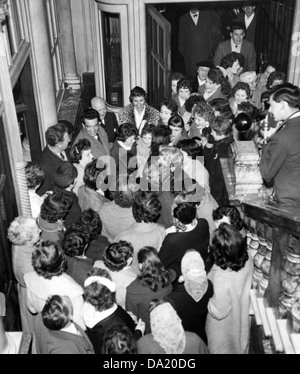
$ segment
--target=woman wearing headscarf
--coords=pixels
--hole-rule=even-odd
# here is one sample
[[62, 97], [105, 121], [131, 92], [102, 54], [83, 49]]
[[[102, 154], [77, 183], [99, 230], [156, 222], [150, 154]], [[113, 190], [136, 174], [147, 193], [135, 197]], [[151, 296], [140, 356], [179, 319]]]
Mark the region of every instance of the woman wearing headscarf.
[[213, 294], [213, 287], [211, 281], [207, 279], [204, 263], [199, 253], [192, 249], [185, 252], [181, 262], [181, 268], [182, 274], [179, 279], [179, 283], [172, 293], [165, 298], [172, 304], [178, 315], [181, 319], [184, 330], [196, 333], [207, 345], [207, 338], [205, 330], [205, 324], [208, 310], [207, 307], [209, 300]]
[[165, 300], [154, 300], [150, 305], [150, 315], [151, 333], [144, 336], [137, 341], [138, 354], [208, 354], [208, 350], [206, 345], [198, 335], [192, 332], [185, 331], [183, 327], [182, 322], [175, 310], [169, 302]]

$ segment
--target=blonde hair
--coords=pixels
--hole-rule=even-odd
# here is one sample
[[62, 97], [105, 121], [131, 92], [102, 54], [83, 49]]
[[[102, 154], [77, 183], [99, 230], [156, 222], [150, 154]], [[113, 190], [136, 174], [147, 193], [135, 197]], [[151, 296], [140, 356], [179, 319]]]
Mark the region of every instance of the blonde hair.
[[159, 155], [164, 157], [163, 158], [167, 161], [169, 165], [173, 164], [173, 166], [182, 166], [183, 162], [183, 155], [180, 149], [176, 147], [171, 146], [161, 145], [159, 148]]
[[32, 240], [33, 234], [33, 230], [36, 229], [37, 224], [35, 219], [33, 217], [25, 216], [19, 216], [14, 219], [11, 223], [8, 229], [8, 233], [7, 237], [13, 244], [18, 245], [23, 245]]

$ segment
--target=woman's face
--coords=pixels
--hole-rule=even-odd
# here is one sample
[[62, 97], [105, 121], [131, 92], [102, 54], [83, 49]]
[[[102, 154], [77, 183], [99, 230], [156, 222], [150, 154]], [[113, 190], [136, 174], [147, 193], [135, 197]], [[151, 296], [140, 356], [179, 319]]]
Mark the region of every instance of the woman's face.
[[160, 117], [164, 125], [167, 125], [168, 123], [168, 121], [172, 114], [171, 110], [169, 109], [164, 105], [163, 104], [160, 110]]
[[179, 137], [182, 132], [183, 129], [178, 127], [170, 126], [169, 126], [172, 131], [171, 137], [171, 141], [172, 141], [178, 137]]
[[234, 96], [236, 103], [239, 104], [243, 102], [245, 102], [249, 99], [248, 98], [247, 94], [245, 90], [240, 89], [238, 90], [237, 90]]
[[151, 146], [152, 140], [152, 135], [151, 133], [146, 133], [148, 134], [144, 134], [142, 137], [143, 140], [145, 144], [149, 147]]
[[199, 115], [200, 114], [195, 113], [194, 122], [198, 130], [201, 132], [202, 129], [209, 126], [209, 124], [204, 118]]
[[132, 147], [135, 142], [136, 137], [137, 136], [133, 135], [129, 137], [125, 140], [124, 144], [127, 146]]
[[236, 60], [233, 64], [231, 68], [231, 70], [232, 74], [236, 75], [238, 72], [240, 68], [240, 64], [238, 60]]
[[94, 159], [91, 149], [86, 149], [88, 150], [83, 150], [82, 153], [81, 163], [84, 165], [86, 165]]
[[216, 83], [212, 82], [212, 80], [208, 78], [206, 79], [205, 88], [205, 92], [208, 93], [214, 92], [220, 85], [219, 85]]
[[142, 96], [136, 96], [138, 97], [133, 97], [132, 101], [133, 105], [138, 111], [142, 111], [144, 108], [146, 102], [144, 97]]
[[182, 100], [187, 100], [190, 96], [191, 92], [190, 89], [186, 88], [179, 88], [178, 92], [179, 96]]

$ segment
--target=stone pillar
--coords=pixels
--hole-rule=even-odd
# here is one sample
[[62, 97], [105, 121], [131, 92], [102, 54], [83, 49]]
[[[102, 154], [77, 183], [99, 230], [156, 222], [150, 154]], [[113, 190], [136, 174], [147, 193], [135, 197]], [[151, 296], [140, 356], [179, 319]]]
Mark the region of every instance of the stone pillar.
[[75, 89], [80, 89], [80, 80], [77, 74], [76, 67], [75, 48], [73, 36], [72, 18], [70, 0], [58, 0], [57, 3], [58, 18], [59, 22], [59, 27], [60, 31], [59, 36], [61, 42], [62, 50], [62, 58], [63, 62], [65, 83], [68, 88]]
[[44, 1], [37, 0], [26, 1], [30, 20], [30, 38], [32, 46], [32, 58], [34, 75], [37, 86], [37, 98], [38, 110], [40, 114], [41, 128], [41, 134], [44, 134], [47, 128], [57, 123], [57, 114], [54, 79], [49, 40], [47, 25], [46, 11]]

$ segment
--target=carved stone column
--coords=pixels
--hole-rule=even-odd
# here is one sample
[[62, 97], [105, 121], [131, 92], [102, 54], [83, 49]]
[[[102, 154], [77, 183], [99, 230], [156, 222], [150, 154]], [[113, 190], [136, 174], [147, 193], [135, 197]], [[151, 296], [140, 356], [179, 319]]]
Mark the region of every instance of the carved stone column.
[[60, 32], [59, 36], [60, 38], [62, 49], [62, 55], [63, 63], [65, 78], [65, 83], [68, 88], [75, 89], [80, 89], [80, 79], [77, 74], [76, 68], [75, 47], [74, 43], [73, 34], [72, 18], [70, 0], [58, 0], [57, 3], [58, 16]]

